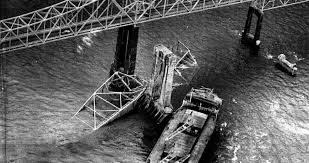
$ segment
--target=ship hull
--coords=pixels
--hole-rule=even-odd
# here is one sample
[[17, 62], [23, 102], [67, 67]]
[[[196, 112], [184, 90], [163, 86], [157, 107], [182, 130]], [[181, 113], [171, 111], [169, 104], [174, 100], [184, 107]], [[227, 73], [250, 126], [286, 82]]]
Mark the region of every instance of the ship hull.
[[182, 118], [185, 112], [185, 110], [178, 110], [172, 117], [164, 129], [162, 133], [154, 147], [146, 161], [148, 163], [157, 163], [161, 160], [161, 156], [162, 156], [164, 150], [165, 140], [168, 136], [170, 134], [176, 129], [178, 124], [181, 122], [181, 118]]
[[207, 120], [205, 125], [198, 140], [191, 153], [191, 157], [189, 158], [188, 163], [198, 163], [201, 158], [204, 151], [207, 145], [210, 138], [214, 131], [216, 122], [216, 116], [211, 115]]
[[[166, 154], [164, 155], [165, 148], [168, 144], [166, 140], [169, 135], [174, 131], [176, 130], [180, 123], [184, 123], [186, 117], [185, 113], [189, 110], [192, 111], [192, 110], [185, 107], [180, 107], [182, 108], [179, 108], [171, 119], [168, 123], [153, 149], [147, 160], [147, 163], [159, 163]], [[188, 153], [190, 156], [188, 160], [186, 160], [190, 163], [198, 163], [198, 162], [202, 156], [203, 152], [206, 147], [209, 140], [214, 130], [216, 121], [216, 116], [214, 115], [209, 114], [203, 123], [204, 123], [203, 127], [200, 133], [196, 138], [192, 138], [194, 142], [194, 144], [190, 146], [190, 144], [186, 146], [190, 152]]]

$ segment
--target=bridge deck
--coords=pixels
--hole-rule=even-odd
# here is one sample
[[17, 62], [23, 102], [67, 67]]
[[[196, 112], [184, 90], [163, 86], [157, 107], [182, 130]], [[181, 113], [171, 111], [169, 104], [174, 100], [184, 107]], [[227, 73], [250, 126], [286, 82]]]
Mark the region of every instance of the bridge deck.
[[[124, 26], [142, 23], [165, 18], [211, 9], [248, 2], [253, 0], [66, 0], [56, 4], [42, 9], [18, 16], [2, 20], [0, 20], [0, 53], [16, 50], [55, 41], [81, 35], [92, 32], [107, 30]], [[256, 0], [262, 10], [266, 10], [306, 2], [309, 0]]]

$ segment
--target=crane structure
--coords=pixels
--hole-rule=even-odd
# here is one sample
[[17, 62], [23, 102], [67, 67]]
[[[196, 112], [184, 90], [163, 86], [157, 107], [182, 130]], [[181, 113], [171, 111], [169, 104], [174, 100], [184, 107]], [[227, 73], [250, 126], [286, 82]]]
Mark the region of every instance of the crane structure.
[[[202, 11], [227, 6], [239, 4], [253, 1], [251, 0], [64, 0], [64, 1], [45, 8], [11, 18], [0, 20], [0, 54], [8, 52], [68, 38], [79, 36], [91, 32], [95, 32], [132, 25], [136, 25], [142, 23], [165, 18]], [[308, 2], [309, 0], [255, 0], [259, 8], [263, 11], [305, 2]]]

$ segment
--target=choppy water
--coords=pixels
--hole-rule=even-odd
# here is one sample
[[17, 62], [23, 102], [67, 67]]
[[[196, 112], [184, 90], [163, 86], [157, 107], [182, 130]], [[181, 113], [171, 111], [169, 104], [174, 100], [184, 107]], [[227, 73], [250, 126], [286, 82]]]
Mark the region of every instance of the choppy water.
[[[309, 17], [309, 4], [302, 4], [274, 10], [266, 11], [261, 34], [262, 46], [258, 55], [254, 55], [248, 48], [240, 43], [240, 34], [244, 25], [248, 4], [238, 6], [226, 7], [194, 14], [161, 20], [140, 25], [137, 73], [148, 79], [153, 60], [152, 49], [155, 44], [162, 43], [166, 45], [172, 45], [179, 39], [191, 49], [192, 54], [196, 56], [200, 68], [189, 86], [182, 86], [175, 90], [173, 97], [173, 102], [176, 107], [191, 86], [197, 87], [201, 86], [212, 87], [218, 95], [224, 99], [224, 104], [219, 116], [216, 130], [201, 162], [249, 162], [274, 163], [281, 162], [286, 163], [309, 162]], [[6, 152], [9, 162], [144, 162], [160, 133], [153, 122], [143, 115], [134, 113], [124, 117], [92, 133], [89, 129], [78, 121], [70, 118], [87, 97], [107, 78], [110, 65], [115, 50], [117, 30], [108, 31], [77, 38], [65, 40], [6, 54], [1, 56], [1, 64], [3, 73], [1, 77], [5, 88], [3, 101], [6, 105]], [[286, 54], [289, 60], [297, 62], [299, 71], [297, 77], [292, 77], [275, 67], [276, 57], [281, 53]]]

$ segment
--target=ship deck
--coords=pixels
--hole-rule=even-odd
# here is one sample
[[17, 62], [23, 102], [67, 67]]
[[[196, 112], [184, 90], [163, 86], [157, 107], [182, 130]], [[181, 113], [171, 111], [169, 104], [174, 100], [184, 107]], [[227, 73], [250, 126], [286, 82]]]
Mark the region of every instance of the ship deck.
[[[186, 110], [181, 118], [182, 119], [176, 120], [178, 122], [177, 126], [179, 127], [187, 121], [189, 120], [191, 124], [189, 128], [170, 139], [164, 142], [165, 146], [163, 156], [164, 157], [169, 154], [172, 154], [178, 156], [175, 158], [180, 158], [184, 157], [190, 153], [195, 144], [204, 125], [206, 121], [208, 116], [205, 114], [185, 108], [184, 109]], [[172, 131], [167, 131], [170, 133], [174, 132], [178, 128], [176, 128]], [[182, 114], [184, 112], [178, 112], [178, 114]]]

